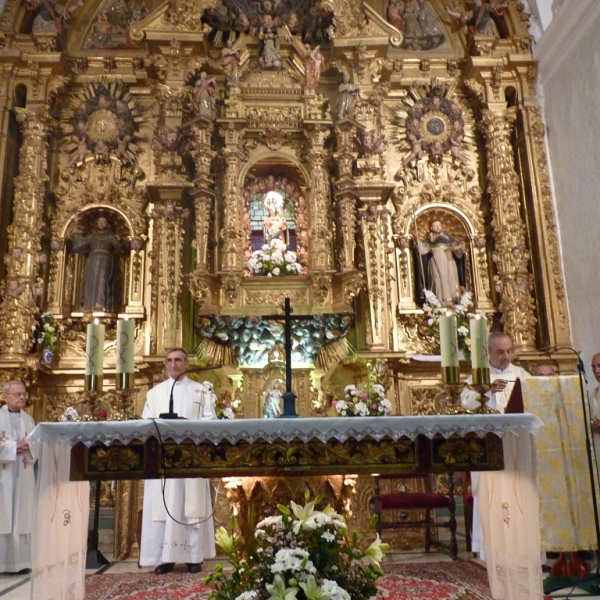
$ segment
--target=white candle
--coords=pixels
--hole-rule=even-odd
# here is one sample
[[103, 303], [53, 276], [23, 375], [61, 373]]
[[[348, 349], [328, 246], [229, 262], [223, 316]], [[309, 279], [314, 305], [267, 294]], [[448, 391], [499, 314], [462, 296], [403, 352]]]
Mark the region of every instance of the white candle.
[[477, 314], [475, 318], [470, 319], [471, 356], [472, 369], [489, 368], [489, 362], [487, 348], [487, 340], [488, 336], [487, 329], [487, 319]]
[[86, 359], [85, 374], [90, 375], [101, 376], [103, 373], [104, 332], [105, 328], [95, 318], [94, 322], [87, 325], [86, 351]]
[[134, 366], [135, 362], [134, 355], [135, 331], [135, 322], [128, 319], [121, 319], [117, 321], [117, 350], [116, 373], [133, 373], [135, 369]]
[[439, 318], [440, 345], [441, 357], [441, 367], [459, 367], [458, 340], [456, 318], [454, 314], [449, 312]]

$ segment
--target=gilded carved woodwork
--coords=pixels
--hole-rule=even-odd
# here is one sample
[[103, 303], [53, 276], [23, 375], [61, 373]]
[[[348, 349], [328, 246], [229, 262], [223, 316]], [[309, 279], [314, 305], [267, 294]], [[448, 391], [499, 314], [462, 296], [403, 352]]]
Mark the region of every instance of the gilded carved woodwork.
[[27, 356], [33, 341], [33, 331], [35, 327], [35, 316], [39, 311], [36, 301], [35, 286], [39, 268], [42, 263], [41, 242], [43, 226], [44, 203], [48, 178], [48, 139], [52, 126], [51, 120], [46, 105], [36, 110], [17, 109], [17, 119], [22, 129], [23, 141], [19, 154], [19, 173], [14, 182], [13, 221], [8, 227], [8, 243], [9, 253], [5, 256], [6, 278], [1, 292], [0, 317], [3, 329], [8, 335], [1, 335], [0, 348], [0, 356]]
[[180, 346], [181, 342], [181, 304], [180, 297], [183, 281], [183, 273], [182, 269], [184, 233], [183, 222], [189, 218], [189, 209], [184, 209], [172, 202], [168, 201], [163, 204], [155, 204], [151, 212], [153, 223], [151, 276], [153, 281], [158, 284], [152, 287], [153, 301], [156, 307], [153, 313], [153, 343], [156, 343], [156, 352], [163, 353], [165, 348]]
[[[388, 372], [378, 374], [398, 409], [409, 414], [438, 414], [447, 400], [438, 386], [439, 366], [410, 359], [410, 355], [436, 353], [437, 341], [424, 316], [416, 290], [415, 247], [435, 218], [466, 246], [467, 289], [473, 293], [474, 307], [513, 336], [521, 359], [533, 365], [548, 346], [572, 346], [545, 146], [545, 129], [536, 98], [536, 67], [530, 52], [527, 14], [518, 0], [508, 2], [502, 17], [505, 37], [475, 34], [451, 22], [440, 1], [428, 2], [443, 30], [444, 42], [430, 52], [388, 22], [384, 5], [356, 0], [321, 0], [324, 27], [306, 34], [287, 21], [277, 27], [282, 62], [279, 69], [261, 69], [259, 32], [221, 0], [170, 0], [154, 4], [154, 11], [104, 42], [92, 41], [101, 14], [86, 7], [59, 18], [63, 31], [28, 30], [19, 0], [8, 0], [0, 21], [0, 98], [2, 130], [0, 157], [5, 167], [1, 187], [8, 195], [15, 170], [6, 157], [19, 156], [13, 196], [1, 200], [12, 207], [12, 223], [3, 223], [5, 276], [0, 285], [0, 383], [14, 377], [25, 378], [37, 418], [55, 420], [78, 399], [83, 383], [85, 325], [93, 317], [78, 310], [84, 258], [72, 251], [73, 231], [101, 214], [110, 216], [122, 244], [123, 306], [119, 313], [99, 315], [107, 327], [105, 358], [109, 369], [114, 363], [114, 321], [123, 312], [136, 319], [136, 381], [144, 387], [160, 379], [157, 367], [167, 346], [184, 344], [206, 363], [229, 365], [215, 375], [220, 398], [230, 397], [241, 417], [260, 417], [269, 386], [283, 379], [280, 343], [269, 349], [267, 366], [235, 368], [235, 348], [202, 337], [204, 318], [250, 318], [277, 312], [287, 296], [296, 312], [348, 316], [354, 325], [348, 336], [324, 346], [311, 365], [294, 369], [293, 384], [302, 417], [332, 414], [331, 400], [348, 382], [360, 382], [365, 372], [344, 370], [357, 351], [364, 360], [388, 359]], [[295, 169], [301, 175], [305, 205], [297, 232], [304, 271], [296, 277], [248, 277], [246, 176], [263, 163]], [[137, 484], [119, 482], [115, 557], [136, 554]], [[65, 326], [53, 364], [40, 367], [31, 332], [38, 312], [49, 310]], [[370, 482], [361, 480], [355, 488], [335, 492], [365, 526]], [[358, 86], [352, 118], [339, 119], [336, 106], [344, 73]], [[199, 116], [193, 95], [204, 75], [214, 82], [214, 116]], [[306, 41], [324, 56], [317, 78], [307, 85]], [[267, 483], [257, 494], [262, 512], [285, 491]], [[232, 484], [226, 494], [238, 505], [248, 502], [248, 490]], [[127, 463], [126, 452], [120, 457], [97, 456], [97, 467]], [[458, 450], [451, 439], [439, 454], [478, 453], [469, 444]], [[88, 418], [101, 411], [125, 412], [113, 404], [88, 407]], [[21, 142], [9, 131], [12, 108], [22, 130]], [[470, 0], [452, 0], [447, 8], [461, 12], [471, 8]], [[206, 458], [196, 449], [188, 457], [191, 465]], [[536, 322], [536, 298], [547, 310]], [[506, 110], [506, 98], [515, 93], [516, 108]], [[50, 112], [60, 124], [60, 135], [51, 136], [54, 127]], [[236, 59], [226, 62], [229, 39]], [[243, 527], [251, 527], [253, 516], [245, 513]], [[262, 449], [253, 459], [272, 460]], [[264, 10], [252, 19], [274, 18]], [[231, 460], [245, 461], [242, 449]], [[220, 29], [214, 18], [232, 26]], [[310, 448], [293, 455], [304, 459]]]
[[552, 197], [546, 150], [546, 128], [542, 120], [541, 107], [537, 105], [526, 105], [521, 112], [531, 161], [537, 168], [531, 175], [533, 183], [534, 201], [540, 210], [534, 211], [536, 222], [536, 238], [543, 249], [544, 263], [538, 267], [542, 272], [543, 286], [553, 310], [548, 316], [548, 331], [547, 340], [549, 345], [557, 347], [569, 344], [567, 305], [564, 276], [562, 271], [558, 230]]
[[481, 127], [485, 137], [488, 157], [488, 187], [493, 209], [492, 224], [495, 240], [495, 253], [494, 260], [498, 273], [501, 295], [500, 308], [505, 329], [512, 337], [517, 349], [530, 350], [535, 348], [535, 304], [532, 294], [533, 282], [529, 267], [530, 255], [526, 245], [525, 226], [521, 216], [519, 183], [511, 151], [511, 137], [516, 114], [515, 109], [507, 109], [503, 114], [484, 108]]
[[391, 213], [384, 207], [372, 205], [362, 211], [361, 218], [362, 237], [365, 241], [365, 256], [369, 307], [371, 330], [367, 340], [369, 347], [373, 349], [385, 349], [393, 347], [392, 337], [393, 331], [388, 315], [393, 312], [394, 293], [392, 289], [393, 276], [392, 272], [393, 266], [392, 262], [393, 250], [391, 242]]

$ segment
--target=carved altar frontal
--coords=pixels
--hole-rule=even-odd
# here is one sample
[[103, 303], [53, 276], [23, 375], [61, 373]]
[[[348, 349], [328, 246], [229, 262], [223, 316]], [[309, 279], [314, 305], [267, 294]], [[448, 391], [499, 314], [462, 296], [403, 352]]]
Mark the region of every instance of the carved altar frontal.
[[225, 441], [215, 445], [209, 442], [197, 444], [190, 440], [179, 443], [169, 439], [161, 442], [153, 436], [144, 442], [133, 442], [126, 446], [117, 441], [108, 446], [98, 443], [88, 448], [81, 442], [72, 449], [71, 480], [97, 480], [140, 479], [238, 476], [242, 477], [259, 476], [281, 477], [290, 476], [355, 474], [386, 474], [418, 472], [443, 473], [463, 471], [500, 470], [504, 467], [501, 438], [494, 434], [486, 434], [483, 439], [472, 434], [468, 437], [454, 436], [447, 440], [441, 436], [432, 439], [420, 434], [415, 441], [405, 437], [399, 440], [366, 438], [360, 441], [353, 438], [340, 442], [336, 440], [303, 442], [299, 440], [267, 442], [263, 441], [230, 443]]
[[[124, 423], [85, 424], [73, 442], [71, 453], [71, 479], [77, 480], [148, 479], [166, 477], [231, 477], [308, 476], [410, 473], [415, 472], [448, 473], [459, 471], [501, 470], [504, 466], [502, 451], [502, 430], [489, 425], [503, 423], [503, 427], [535, 426], [536, 420], [529, 415], [494, 415], [484, 418], [461, 416], [444, 417], [407, 417], [335, 419], [269, 420], [247, 420], [233, 424], [220, 422], [185, 422], [177, 424], [175, 436], [172, 423], [161, 421], [143, 421], [144, 432], [134, 428], [136, 422]], [[133, 437], [124, 444], [123, 437], [128, 430]], [[79, 441], [84, 433], [89, 437], [87, 441]], [[159, 425], [163, 432], [156, 436]]]

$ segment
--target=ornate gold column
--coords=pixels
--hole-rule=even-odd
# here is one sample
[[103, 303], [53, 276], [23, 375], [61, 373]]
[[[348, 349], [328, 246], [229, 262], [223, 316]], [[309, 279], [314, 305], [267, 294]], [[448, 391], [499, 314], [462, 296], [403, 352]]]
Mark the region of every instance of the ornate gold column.
[[563, 273], [561, 263], [560, 250], [555, 213], [552, 198], [545, 142], [546, 128], [542, 118], [540, 105], [526, 103], [521, 109], [521, 114], [524, 137], [523, 141], [526, 149], [526, 161], [522, 165], [522, 169], [527, 169], [529, 185], [528, 190], [531, 194], [532, 209], [529, 213], [534, 225], [534, 242], [539, 258], [536, 262], [536, 252], [533, 257], [538, 293], [550, 309], [544, 317], [540, 317], [540, 340], [542, 348], [551, 347], [572, 346]]
[[329, 125], [313, 124], [306, 124], [303, 131], [308, 141], [307, 155], [310, 183], [310, 189], [308, 193], [309, 243], [309, 273], [313, 282], [313, 299], [318, 306], [331, 301], [332, 247], [332, 228], [330, 220], [329, 177], [326, 165], [328, 153], [324, 146], [325, 142], [331, 133]]
[[196, 264], [195, 269], [189, 276], [191, 290], [198, 308], [214, 312], [218, 304], [217, 279], [214, 273], [213, 253], [210, 244], [214, 240], [211, 228], [214, 202], [215, 197], [212, 164], [215, 153], [211, 145], [211, 140], [214, 129], [214, 123], [209, 119], [200, 116], [189, 124], [189, 129], [191, 134], [192, 148], [191, 153], [195, 166], [194, 188], [191, 192], [194, 201], [195, 213], [195, 236]]
[[357, 239], [357, 206], [359, 198], [353, 173], [353, 165], [358, 155], [354, 150], [355, 141], [359, 125], [355, 121], [344, 120], [335, 124], [335, 132], [337, 144], [337, 151], [334, 155], [338, 168], [338, 176], [335, 182], [335, 189], [334, 193], [335, 201], [334, 213], [338, 216], [335, 248], [337, 263], [337, 272], [334, 276], [334, 302], [335, 310], [345, 311], [352, 309], [353, 299], [364, 286], [364, 274], [356, 268], [355, 258]]
[[188, 216], [187, 212], [171, 200], [156, 204], [151, 213], [153, 219], [151, 280], [153, 284], [151, 301], [152, 317], [151, 354], [163, 354], [167, 348], [182, 345], [182, 314], [180, 298], [182, 279], [182, 268], [184, 233], [182, 219]]
[[528, 269], [530, 255], [526, 245], [526, 229], [521, 215], [519, 181], [514, 165], [514, 154], [511, 138], [516, 117], [516, 109], [495, 110], [483, 109], [483, 120], [480, 126], [486, 141], [488, 175], [488, 187], [493, 211], [492, 224], [495, 243], [495, 259], [501, 291], [500, 308], [505, 331], [510, 334], [518, 351], [534, 350], [536, 318], [534, 314], [535, 305], [532, 293], [533, 287], [533, 279]]
[[336, 233], [337, 237], [336, 250], [339, 269], [342, 272], [355, 269], [356, 230], [357, 204], [358, 196], [355, 187], [352, 169], [358, 155], [354, 150], [355, 141], [358, 127], [354, 121], [345, 120], [335, 124], [335, 132], [337, 144], [337, 151], [334, 155], [339, 172], [335, 184], [335, 195], [339, 218], [339, 222]]
[[224, 163], [224, 171], [222, 197], [222, 225], [220, 231], [221, 246], [220, 263], [220, 272], [223, 284], [223, 304], [227, 307], [233, 307], [239, 297], [244, 264], [243, 243], [244, 236], [243, 225], [243, 200], [239, 183], [239, 176], [242, 164], [242, 156], [241, 143], [245, 133], [245, 129], [240, 122], [227, 122], [222, 125], [220, 129], [226, 145], [222, 152]]
[[392, 315], [394, 314], [391, 289], [393, 265], [392, 261], [393, 247], [391, 243], [391, 215], [387, 209], [379, 205], [371, 204], [362, 213], [361, 225], [363, 233], [368, 295], [366, 299], [368, 303], [369, 319], [366, 340], [370, 350], [389, 350], [392, 346]]
[[43, 258], [41, 251], [41, 239], [43, 227], [43, 210], [48, 178], [47, 172], [48, 156], [48, 136], [52, 127], [47, 105], [34, 109], [16, 109], [17, 118], [23, 133], [23, 140], [19, 155], [19, 173], [14, 182], [13, 220], [8, 229], [7, 273], [0, 312], [1, 333], [0, 338], [0, 356], [4, 358], [27, 355], [32, 345], [35, 322], [35, 315], [38, 311], [36, 304], [34, 292], [39, 265]]

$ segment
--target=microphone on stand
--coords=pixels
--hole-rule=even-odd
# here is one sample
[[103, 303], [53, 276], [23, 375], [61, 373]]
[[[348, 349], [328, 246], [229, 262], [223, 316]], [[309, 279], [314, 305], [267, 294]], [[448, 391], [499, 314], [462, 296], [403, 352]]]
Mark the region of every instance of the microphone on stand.
[[584, 363], [581, 357], [581, 353], [577, 351], [571, 347], [564, 346], [562, 347], [554, 347], [548, 352], [548, 356], [552, 357], [553, 353], [555, 353], [562, 350], [566, 350], [572, 352], [577, 355], [577, 370], [582, 376], [585, 381], [586, 385], [588, 382], [586, 374], [585, 369]]
[[169, 412], [160, 414], [158, 418], [165, 419], [185, 419], [185, 417], [181, 417], [176, 413], [174, 411], [174, 389], [176, 384], [178, 380], [187, 374], [193, 372], [197, 372], [209, 370], [213, 370], [221, 367], [223, 365], [218, 365], [190, 368], [178, 375], [175, 379], [170, 392], [169, 403]]

